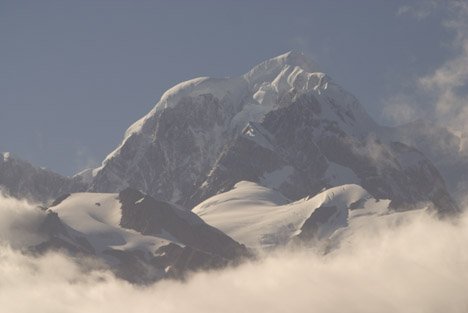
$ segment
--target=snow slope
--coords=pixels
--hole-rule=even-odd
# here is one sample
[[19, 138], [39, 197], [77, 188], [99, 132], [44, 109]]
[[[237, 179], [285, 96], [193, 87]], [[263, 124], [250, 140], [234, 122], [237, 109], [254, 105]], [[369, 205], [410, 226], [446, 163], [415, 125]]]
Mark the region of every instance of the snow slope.
[[348, 208], [354, 204], [356, 209], [371, 208], [387, 209], [390, 201], [382, 200], [378, 202], [369, 195], [364, 189], [357, 185], [345, 185], [328, 189], [311, 198], [307, 198], [291, 203], [277, 191], [263, 187], [255, 183], [243, 181], [238, 183], [232, 190], [212, 197], [194, 207], [193, 212], [197, 214], [206, 222], [221, 230], [236, 240], [250, 247], [259, 248], [266, 248], [286, 243], [301, 232], [301, 227], [317, 208], [324, 207], [337, 207], [339, 212], [322, 223], [319, 230], [321, 238], [330, 236], [336, 229], [347, 226]]

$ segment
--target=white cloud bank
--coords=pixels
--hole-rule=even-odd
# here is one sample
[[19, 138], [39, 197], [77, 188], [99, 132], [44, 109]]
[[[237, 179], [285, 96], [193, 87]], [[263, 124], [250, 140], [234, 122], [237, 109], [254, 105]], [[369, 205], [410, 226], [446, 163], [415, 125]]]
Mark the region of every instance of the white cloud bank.
[[[236, 312], [360, 312], [393, 312], [468, 312], [468, 216], [464, 216], [456, 222], [440, 221], [420, 211], [396, 218], [381, 218], [369, 223], [363, 223], [348, 233], [340, 248], [325, 256], [309, 251], [283, 251], [233, 269], [193, 275], [187, 282], [163, 281], [147, 287], [137, 287], [116, 278], [109, 273], [97, 270], [84, 273], [82, 268], [61, 254], [50, 254], [40, 258], [26, 256], [6, 246], [0, 246], [0, 312], [19, 313], [117, 312], [193, 312]], [[14, 200], [1, 200], [0, 211], [4, 211]], [[1, 238], [6, 245], [11, 238], [5, 233]]]

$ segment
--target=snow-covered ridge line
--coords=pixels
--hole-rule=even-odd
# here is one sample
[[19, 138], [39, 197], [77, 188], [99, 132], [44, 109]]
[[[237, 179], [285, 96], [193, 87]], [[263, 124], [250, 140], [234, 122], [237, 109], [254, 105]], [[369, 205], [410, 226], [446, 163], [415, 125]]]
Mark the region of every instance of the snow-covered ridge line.
[[262, 84], [273, 79], [272, 85], [277, 93], [283, 92], [291, 88], [295, 80], [306, 79], [305, 89], [312, 89], [324, 85], [326, 81], [330, 80], [326, 74], [317, 71], [317, 66], [310, 59], [301, 52], [293, 51], [289, 52], [262, 62], [240, 77], [232, 78], [197, 77], [180, 83], [165, 91], [155, 106], [150, 112], [130, 126], [126, 131], [124, 135], [124, 141], [134, 133], [141, 132], [146, 121], [162, 110], [175, 106], [181, 98], [188, 96], [195, 97], [202, 94], [212, 94], [220, 100], [228, 94], [232, 96], [244, 96], [247, 90], [260, 89], [254, 96], [254, 100], [260, 100], [259, 103], [263, 104], [263, 98], [259, 93], [266, 93], [261, 91]]

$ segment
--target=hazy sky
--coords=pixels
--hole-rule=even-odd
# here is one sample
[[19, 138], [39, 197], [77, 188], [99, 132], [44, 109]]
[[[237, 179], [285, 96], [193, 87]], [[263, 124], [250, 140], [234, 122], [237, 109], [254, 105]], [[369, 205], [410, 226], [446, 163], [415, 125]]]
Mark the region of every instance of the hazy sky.
[[435, 1], [360, 0], [254, 1], [166, 1], [118, 0], [42, 1], [0, 0], [0, 151], [10, 151], [36, 165], [46, 167], [63, 174], [70, 175], [87, 166], [97, 165], [120, 141], [126, 128], [150, 110], [164, 91], [178, 82], [199, 76], [223, 77], [241, 75], [258, 62], [293, 49], [301, 50], [312, 57], [332, 78], [354, 94], [377, 120], [383, 121], [382, 108], [396, 94], [409, 89], [417, 78], [431, 73], [454, 55], [453, 42], [456, 32], [441, 24], [445, 13], [431, 4]]

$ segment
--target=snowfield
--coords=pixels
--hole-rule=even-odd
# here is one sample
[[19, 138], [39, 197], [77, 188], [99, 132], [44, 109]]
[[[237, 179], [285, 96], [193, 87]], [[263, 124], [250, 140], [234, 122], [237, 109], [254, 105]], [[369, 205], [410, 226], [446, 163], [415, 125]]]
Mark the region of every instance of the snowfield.
[[118, 199], [118, 194], [94, 193], [77, 193], [71, 195], [58, 205], [51, 208], [65, 224], [86, 238], [100, 256], [106, 256], [103, 252], [110, 249], [126, 251], [131, 250], [139, 250], [151, 253], [160, 247], [166, 245], [172, 241], [176, 241], [168, 234], [167, 238], [153, 236], [145, 236], [133, 230], [120, 227], [121, 213], [121, 204]]

